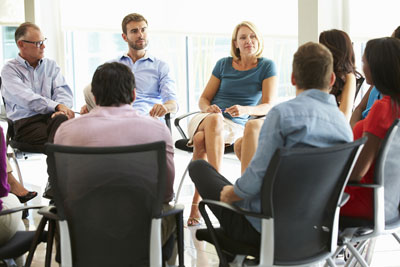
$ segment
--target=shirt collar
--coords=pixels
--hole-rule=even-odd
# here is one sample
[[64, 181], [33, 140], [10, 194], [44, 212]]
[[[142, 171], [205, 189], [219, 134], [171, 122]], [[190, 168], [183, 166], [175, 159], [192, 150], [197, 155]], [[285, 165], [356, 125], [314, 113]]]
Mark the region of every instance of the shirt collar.
[[114, 114], [119, 114], [127, 112], [134, 112], [136, 116], [137, 115], [138, 115], [137, 111], [130, 105], [128, 104], [124, 104], [120, 106], [96, 106], [89, 114], [97, 115], [102, 114], [109, 114], [107, 115]]
[[[146, 50], [146, 52], [143, 58], [141, 58], [137, 61], [142, 61], [149, 60], [153, 62], [154, 62], [154, 56], [152, 55]], [[128, 53], [123, 54], [120, 58], [121, 59], [127, 58], [131, 61], [133, 60], [129, 57]]]
[[297, 96], [300, 97], [310, 97], [321, 101], [326, 102], [330, 104], [337, 105], [336, 102], [334, 95], [330, 94], [327, 93], [318, 89], [309, 89], [305, 90]]
[[[17, 61], [21, 64], [27, 67], [32, 67], [27, 60], [26, 60], [19, 55], [21, 54], [18, 54], [16, 58]], [[43, 59], [40, 59], [37, 66], [40, 66], [43, 61]]]

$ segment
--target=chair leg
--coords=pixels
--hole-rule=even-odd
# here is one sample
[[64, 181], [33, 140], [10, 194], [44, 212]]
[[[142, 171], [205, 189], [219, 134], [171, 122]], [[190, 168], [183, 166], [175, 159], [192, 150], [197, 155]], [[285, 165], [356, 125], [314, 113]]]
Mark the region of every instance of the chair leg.
[[184, 267], [184, 243], [183, 224], [183, 209], [181, 213], [176, 214], [176, 221], [177, 237], [178, 255], [179, 267]]
[[[20, 167], [17, 159], [15, 154], [15, 150], [13, 149], [12, 148], [12, 152], [7, 154], [7, 156], [12, 158], [15, 164], [16, 169], [18, 177], [19, 182], [24, 188], [24, 184]], [[22, 219], [24, 219], [28, 217], [29, 215], [29, 210], [24, 210], [23, 213]], [[27, 203], [24, 203], [24, 206], [27, 206]]]
[[398, 234], [396, 233], [392, 233], [393, 236], [398, 242], [400, 245], [400, 238]]
[[52, 249], [55, 232], [56, 226], [55, 227], [56, 222], [53, 220], [49, 220], [48, 232], [46, 250], [45, 263], [45, 267], [50, 267], [51, 265]]
[[347, 247], [351, 252], [352, 254], [352, 256], [354, 256], [362, 267], [369, 267], [368, 263], [365, 260], [360, 254], [358, 250], [351, 244], [348, 244]]
[[33, 256], [38, 244], [41, 242], [41, 237], [44, 231], [45, 226], [47, 222], [47, 219], [43, 217], [42, 218], [37, 229], [32, 243], [26, 260], [25, 267], [30, 267], [33, 259]]
[[200, 212], [203, 217], [207, 227], [209, 233], [212, 239], [214, 247], [215, 247], [220, 262], [219, 266], [222, 267], [229, 267], [229, 265], [226, 257], [224, 253], [223, 253], [218, 241], [215, 230], [207, 213], [205, 209], [205, 205], [203, 201], [199, 203], [199, 208]]
[[332, 258], [328, 257], [330, 258], [327, 258], [326, 263], [331, 267], [336, 267], [336, 265]]
[[22, 175], [18, 161], [16, 157], [14, 149], [13, 148], [13, 152], [8, 154], [9, 157], [10, 155], [13, 160], [15, 164], [18, 176], [19, 183], [23, 186], [24, 186], [23, 179], [22, 180]]
[[175, 196], [175, 200], [174, 204], [176, 205], [178, 203], [179, 197], [183, 184], [185, 178], [188, 171], [189, 164], [191, 163], [192, 159], [191, 159], [187, 165], [187, 166], [183, 174], [180, 182], [178, 188], [177, 192]]

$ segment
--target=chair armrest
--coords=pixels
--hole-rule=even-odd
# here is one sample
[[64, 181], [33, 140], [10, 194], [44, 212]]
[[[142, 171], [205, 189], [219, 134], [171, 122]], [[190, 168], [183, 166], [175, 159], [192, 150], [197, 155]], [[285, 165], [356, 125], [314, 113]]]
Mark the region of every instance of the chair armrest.
[[350, 195], [347, 193], [343, 193], [341, 200], [340, 199], [339, 207], [343, 207], [348, 201], [350, 199]]
[[374, 184], [365, 184], [352, 182], [348, 182], [346, 186], [356, 187], [371, 188], [378, 188], [382, 187], [382, 185]]
[[156, 216], [156, 218], [161, 218], [169, 216], [174, 215], [181, 213], [183, 213], [184, 207], [181, 205], [176, 205], [175, 207], [167, 211], [161, 213], [160, 215]]
[[46, 206], [40, 205], [33, 205], [31, 206], [23, 206], [15, 208], [9, 209], [4, 210], [0, 211], [0, 216], [10, 214], [21, 211], [32, 209], [40, 209]]
[[57, 215], [57, 210], [55, 206], [46, 206], [39, 210], [38, 213], [45, 217], [45, 218], [53, 220], [57, 220], [57, 221], [61, 220]]
[[266, 115], [252, 115], [249, 117], [249, 121], [250, 120], [258, 119], [266, 117]]
[[187, 113], [183, 115], [176, 118], [175, 117], [174, 124], [177, 128], [182, 137], [182, 138], [187, 139], [187, 137], [184, 131], [183, 130], [180, 125], [180, 121], [185, 118], [192, 115], [199, 113], [200, 113], [200, 111], [197, 111], [193, 112]]
[[237, 207], [233, 205], [229, 204], [219, 201], [212, 200], [208, 199], [203, 199], [199, 204], [199, 206], [209, 205], [218, 206], [223, 208], [228, 209], [232, 211], [242, 215], [249, 216], [257, 218], [265, 219], [269, 219], [272, 217], [258, 213], [247, 211], [243, 209]]

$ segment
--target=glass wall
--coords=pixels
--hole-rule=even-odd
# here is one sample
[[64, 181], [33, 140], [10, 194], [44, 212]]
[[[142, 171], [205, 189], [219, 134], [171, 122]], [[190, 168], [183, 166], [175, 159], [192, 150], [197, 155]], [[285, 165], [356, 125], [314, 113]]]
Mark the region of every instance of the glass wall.
[[[236, 24], [244, 20], [249, 20], [255, 23], [266, 39], [266, 44], [264, 56], [274, 60], [278, 68], [280, 81], [279, 86], [279, 96], [283, 99], [294, 96], [294, 90], [290, 84], [291, 61], [293, 53], [297, 46], [297, 1], [293, 0], [269, 1], [256, 1], [251, 5], [239, 5], [243, 2], [236, 0], [219, 0], [190, 1], [171, 0], [167, 1], [151, 0], [134, 6], [134, 1], [114, 0], [111, 6], [108, 2], [71, 0], [61, 2], [61, 23], [65, 34], [66, 66], [66, 76], [75, 89], [77, 110], [83, 103], [82, 89], [90, 82], [94, 70], [100, 64], [127, 52], [127, 45], [121, 37], [121, 20], [127, 14], [136, 12], [144, 15], [149, 23], [149, 52], [153, 55], [166, 61], [172, 69], [176, 82], [180, 114], [198, 109], [198, 99], [210, 77], [213, 68], [217, 60], [223, 57], [230, 56], [230, 45], [231, 33]], [[285, 23], [279, 23], [282, 19], [282, 10], [285, 10]], [[96, 12], [86, 13], [94, 5], [96, 5]]]
[[[168, 62], [176, 82], [176, 86], [180, 109], [180, 113], [198, 110], [198, 100], [204, 88], [210, 77], [213, 68], [217, 60], [223, 57], [230, 56], [230, 43], [231, 37], [227, 35], [204, 35], [196, 34], [186, 35], [182, 34], [150, 33], [149, 38], [149, 53]], [[127, 52], [128, 48], [120, 33], [106, 32], [70, 31], [66, 33], [66, 48], [67, 70], [66, 75], [68, 80], [75, 89], [76, 102], [76, 110], [85, 103], [82, 92], [84, 87], [88, 85], [97, 66], [105, 62], [116, 58]], [[294, 90], [290, 83], [291, 63], [293, 54], [298, 46], [296, 37], [288, 38], [270, 37], [266, 36], [264, 56], [273, 60], [277, 65], [280, 80], [279, 85], [278, 96], [283, 99], [294, 96]]]
[[18, 53], [18, 49], [15, 42], [14, 38], [14, 34], [17, 27], [9, 26], [1, 26], [0, 29], [0, 35], [2, 39], [2, 42], [0, 42], [0, 67], [2, 67], [6, 61], [11, 60], [9, 59], [15, 58]]

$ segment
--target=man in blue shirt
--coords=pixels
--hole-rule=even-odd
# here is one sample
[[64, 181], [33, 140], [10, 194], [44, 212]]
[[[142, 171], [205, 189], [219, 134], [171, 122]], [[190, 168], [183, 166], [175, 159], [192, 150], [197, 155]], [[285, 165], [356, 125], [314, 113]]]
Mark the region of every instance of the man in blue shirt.
[[[277, 148], [310, 146], [317, 147], [326, 147], [341, 143], [351, 142], [353, 138], [351, 129], [342, 112], [338, 109], [334, 96], [329, 94], [330, 89], [335, 81], [335, 75], [333, 71], [333, 59], [329, 50], [321, 44], [308, 43], [301, 46], [294, 55], [293, 64], [292, 83], [296, 88], [296, 98], [273, 107], [266, 116], [265, 120], [260, 133], [258, 147], [254, 156], [248, 167], [240, 178], [233, 185], [204, 160], [193, 161], [189, 167], [189, 173], [202, 198], [217, 200], [236, 205], [242, 208], [255, 212], [261, 212], [260, 192], [266, 170], [273, 155]], [[239, 215], [228, 210], [216, 207], [209, 207], [218, 219], [222, 228], [234, 239], [258, 246], [260, 242], [261, 223], [260, 219]]]
[[61, 73], [60, 69], [54, 61], [44, 57], [45, 39], [38, 26], [32, 23], [27, 22], [22, 24], [16, 29], [15, 36], [15, 40], [19, 49], [19, 53], [16, 58], [6, 63], [1, 72], [2, 81], [1, 90], [5, 103], [7, 117], [14, 122], [15, 136], [15, 140], [35, 145], [42, 145], [47, 142], [53, 142], [55, 131], [62, 122], [70, 118], [74, 118], [74, 113], [71, 109], [73, 102], [72, 92]]
[[[147, 31], [148, 24], [146, 19], [142, 15], [135, 13], [126, 15], [122, 22], [122, 37], [128, 44], [129, 52], [113, 61], [122, 63], [126, 65], [131, 69], [135, 76], [136, 82], [136, 99], [132, 106], [143, 115], [149, 115], [155, 117], [161, 117], [168, 113], [175, 113], [177, 110], [175, 87], [175, 83], [171, 76], [171, 73], [167, 63], [149, 54], [146, 48], [148, 44]], [[81, 113], [86, 113], [96, 106], [91, 90], [91, 86], [87, 86], [84, 91], [86, 105], [81, 109]]]

